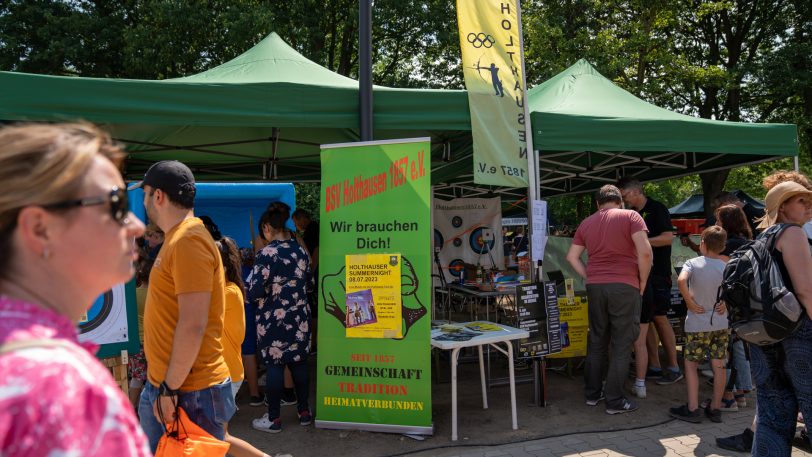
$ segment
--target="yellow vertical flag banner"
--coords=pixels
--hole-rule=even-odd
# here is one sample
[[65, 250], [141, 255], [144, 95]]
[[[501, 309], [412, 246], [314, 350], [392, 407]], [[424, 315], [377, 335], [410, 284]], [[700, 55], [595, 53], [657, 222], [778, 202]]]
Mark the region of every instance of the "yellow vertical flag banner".
[[346, 338], [403, 338], [402, 328], [401, 295], [401, 254], [359, 254], [361, 255], [345, 255], [346, 279], [346, 293], [345, 314]]
[[457, 0], [457, 10], [465, 84], [468, 93], [473, 141], [474, 182], [478, 184], [518, 187], [528, 187], [528, 155], [525, 101], [522, 46], [519, 5], [516, 0]]

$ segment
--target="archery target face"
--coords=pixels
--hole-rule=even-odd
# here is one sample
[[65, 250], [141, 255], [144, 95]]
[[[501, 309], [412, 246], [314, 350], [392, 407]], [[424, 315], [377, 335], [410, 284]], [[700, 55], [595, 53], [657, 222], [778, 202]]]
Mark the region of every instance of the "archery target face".
[[125, 284], [120, 284], [103, 294], [95, 301], [79, 324], [80, 341], [87, 341], [99, 344], [106, 344], [128, 342], [128, 333], [127, 312], [125, 296]]
[[478, 254], [482, 254], [491, 251], [492, 253], [495, 243], [495, 239], [489, 227], [479, 227], [471, 232], [469, 239], [471, 249]]
[[435, 228], [434, 231], [434, 246], [435, 250], [440, 249], [442, 249], [444, 245], [444, 239], [442, 234], [439, 230]]
[[463, 260], [459, 259], [453, 259], [449, 264], [448, 269], [449, 273], [457, 278], [459, 278], [464, 268], [464, 264]]

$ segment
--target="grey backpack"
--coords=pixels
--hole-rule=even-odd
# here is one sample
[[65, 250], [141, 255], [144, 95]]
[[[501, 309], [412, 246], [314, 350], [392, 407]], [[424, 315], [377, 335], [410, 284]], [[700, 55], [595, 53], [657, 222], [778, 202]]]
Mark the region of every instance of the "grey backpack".
[[788, 337], [799, 327], [805, 311], [793, 293], [787, 288], [779, 266], [774, 257], [776, 242], [780, 235], [789, 227], [796, 224], [778, 224], [769, 228], [756, 239], [742, 246], [732, 253], [723, 273], [723, 281], [718, 290], [717, 304], [723, 300], [728, 308], [730, 327], [744, 341], [758, 345], [769, 345], [777, 343]]

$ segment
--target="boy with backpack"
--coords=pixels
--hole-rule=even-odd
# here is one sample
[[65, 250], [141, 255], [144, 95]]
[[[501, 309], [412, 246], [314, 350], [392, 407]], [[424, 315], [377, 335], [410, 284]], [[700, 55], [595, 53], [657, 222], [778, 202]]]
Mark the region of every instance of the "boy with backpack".
[[701, 256], [688, 260], [683, 266], [678, 279], [679, 289], [686, 303], [688, 311], [685, 321], [686, 344], [684, 350], [684, 369], [688, 395], [688, 403], [670, 409], [670, 415], [675, 418], [695, 423], [702, 422], [702, 413], [699, 409], [699, 384], [697, 372], [697, 366], [709, 356], [714, 374], [713, 398], [703, 411], [712, 422], [721, 422], [721, 401], [724, 391], [726, 378], [725, 371], [726, 353], [730, 332], [728, 326], [727, 312], [723, 304], [716, 305], [718, 289], [722, 282], [725, 262], [719, 254], [724, 250], [727, 236], [725, 230], [717, 226], [712, 226], [705, 229], [701, 236], [700, 248]]

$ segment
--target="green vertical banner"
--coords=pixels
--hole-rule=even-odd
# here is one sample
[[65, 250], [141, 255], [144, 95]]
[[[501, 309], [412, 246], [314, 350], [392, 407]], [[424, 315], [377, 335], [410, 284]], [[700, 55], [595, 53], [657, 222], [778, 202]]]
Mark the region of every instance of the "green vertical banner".
[[354, 429], [397, 433], [432, 434], [430, 356], [431, 256], [430, 138], [323, 145], [321, 153], [320, 256], [318, 286], [318, 334], [316, 426], [323, 428]]

